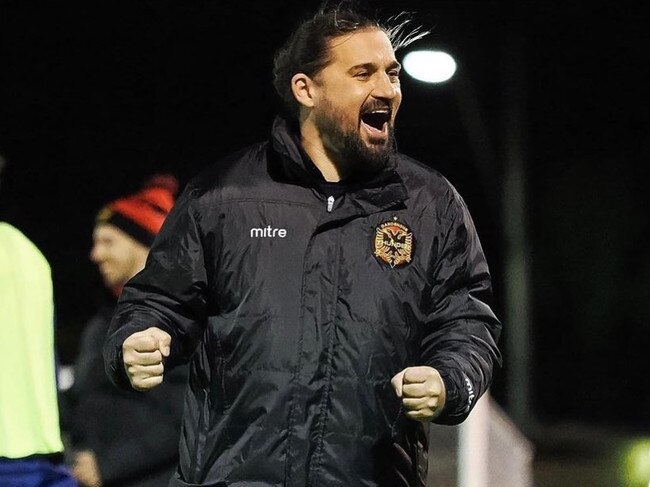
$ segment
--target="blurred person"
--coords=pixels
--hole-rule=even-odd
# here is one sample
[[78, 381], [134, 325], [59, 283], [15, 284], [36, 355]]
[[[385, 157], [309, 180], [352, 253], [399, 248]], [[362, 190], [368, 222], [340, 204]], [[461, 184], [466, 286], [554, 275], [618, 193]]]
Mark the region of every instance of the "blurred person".
[[74, 475], [84, 487], [159, 487], [167, 484], [177, 465], [183, 390], [187, 383], [187, 369], [179, 367], [153, 395], [117, 390], [104, 373], [102, 346], [115, 304], [124, 284], [144, 267], [150, 246], [173, 205], [178, 185], [176, 179], [168, 175], [158, 175], [147, 181], [142, 189], [135, 193], [113, 201], [99, 211], [93, 233], [93, 245], [89, 257], [97, 267], [111, 298], [85, 326], [80, 344], [80, 350], [74, 366], [74, 384], [67, 393], [69, 409], [66, 414], [72, 448], [72, 466]]
[[[19, 230], [7, 223], [0, 221], [0, 487], [76, 487], [77, 483], [64, 464], [64, 450], [59, 423], [56, 370], [53, 285], [49, 262], [39, 249]], [[4, 158], [0, 156], [0, 178], [5, 162]]]
[[181, 439], [179, 469], [170, 486], [423, 486], [427, 475], [427, 423], [455, 424], [464, 420], [491, 383], [493, 370], [502, 360], [497, 345], [501, 324], [489, 306], [492, 279], [469, 211], [455, 188], [436, 171], [396, 151], [393, 130], [401, 96], [396, 50], [424, 33], [410, 27], [407, 13], [384, 24], [354, 10], [350, 4], [326, 5], [299, 26], [275, 56], [274, 85], [288, 111], [275, 119], [269, 140], [224, 157], [189, 182], [155, 241], [144, 270], [125, 285], [104, 346], [106, 371], [117, 385], [151, 393], [161, 386], [179, 363], [192, 362]]

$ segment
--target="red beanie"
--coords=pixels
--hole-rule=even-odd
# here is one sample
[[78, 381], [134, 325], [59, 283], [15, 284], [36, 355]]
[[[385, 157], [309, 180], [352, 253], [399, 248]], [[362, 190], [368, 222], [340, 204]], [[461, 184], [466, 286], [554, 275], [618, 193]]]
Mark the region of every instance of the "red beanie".
[[96, 219], [96, 224], [112, 224], [146, 246], [150, 247], [155, 237], [159, 232], [164, 220], [173, 206], [178, 189], [178, 181], [174, 176], [167, 174], [162, 174], [154, 176], [147, 180], [140, 191], [132, 195], [115, 200], [104, 207], [99, 213]]

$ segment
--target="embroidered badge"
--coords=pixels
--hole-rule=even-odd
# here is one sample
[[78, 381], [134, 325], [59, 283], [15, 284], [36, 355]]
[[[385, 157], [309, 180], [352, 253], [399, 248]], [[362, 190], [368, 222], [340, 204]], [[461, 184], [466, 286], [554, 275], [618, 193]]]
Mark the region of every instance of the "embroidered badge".
[[398, 222], [396, 216], [394, 221], [385, 222], [379, 225], [376, 229], [374, 240], [374, 253], [377, 258], [391, 266], [391, 268], [402, 266], [407, 264], [412, 260], [413, 244], [413, 235], [409, 228]]

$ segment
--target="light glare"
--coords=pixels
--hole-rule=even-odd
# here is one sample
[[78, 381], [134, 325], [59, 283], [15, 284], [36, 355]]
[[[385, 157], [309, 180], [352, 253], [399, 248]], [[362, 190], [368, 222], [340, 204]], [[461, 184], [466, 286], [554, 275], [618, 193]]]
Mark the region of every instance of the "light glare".
[[447, 53], [442, 51], [426, 50], [413, 51], [406, 54], [403, 60], [404, 69], [409, 75], [418, 80], [429, 83], [440, 83], [449, 80], [455, 73], [457, 66], [453, 57]]
[[644, 487], [650, 484], [650, 440], [641, 440], [629, 447], [625, 455], [625, 464], [626, 475], [625, 477], [626, 485], [633, 487]]

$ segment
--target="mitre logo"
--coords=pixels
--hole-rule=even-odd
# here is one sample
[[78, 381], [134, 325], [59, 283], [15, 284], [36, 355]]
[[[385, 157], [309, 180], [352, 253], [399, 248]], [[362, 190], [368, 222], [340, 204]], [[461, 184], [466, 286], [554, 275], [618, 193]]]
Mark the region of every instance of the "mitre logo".
[[284, 238], [287, 236], [287, 230], [283, 228], [272, 228], [269, 224], [267, 227], [261, 228], [251, 228], [250, 233], [250, 238], [271, 238], [275, 237]]
[[374, 246], [374, 255], [381, 261], [393, 268], [405, 265], [411, 262], [413, 249], [413, 235], [409, 228], [398, 222], [395, 217], [392, 221], [384, 222], [376, 228], [375, 234], [373, 242]]

